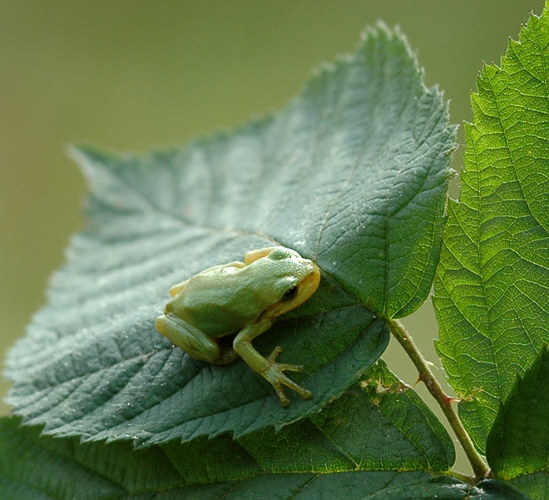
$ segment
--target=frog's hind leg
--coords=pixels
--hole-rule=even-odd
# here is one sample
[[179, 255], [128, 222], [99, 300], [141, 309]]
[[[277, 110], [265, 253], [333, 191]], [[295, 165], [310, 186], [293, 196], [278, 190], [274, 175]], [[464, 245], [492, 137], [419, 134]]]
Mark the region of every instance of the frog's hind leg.
[[219, 353], [219, 358], [212, 362], [219, 365], [232, 363], [240, 357], [238, 353], [233, 349], [233, 344], [236, 335], [231, 335], [225, 336], [214, 340], [218, 343]]
[[160, 333], [166, 337], [185, 352], [196, 359], [212, 363], [219, 363], [220, 355], [220, 351], [219, 347], [215, 341], [211, 339], [201, 331], [193, 326], [180, 320], [176, 317], [170, 314], [166, 314], [157, 318], [156, 323], [156, 327]]

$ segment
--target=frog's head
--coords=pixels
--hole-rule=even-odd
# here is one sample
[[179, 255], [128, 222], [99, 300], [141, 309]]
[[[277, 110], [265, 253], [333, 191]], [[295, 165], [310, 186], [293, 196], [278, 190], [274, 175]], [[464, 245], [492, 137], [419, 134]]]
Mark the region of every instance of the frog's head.
[[298, 307], [310, 298], [318, 288], [320, 280], [320, 274], [318, 266], [310, 260], [302, 257], [295, 251], [283, 247], [279, 247], [272, 250], [268, 255], [264, 257], [266, 266], [269, 270], [270, 289], [276, 301], [264, 313], [263, 317], [275, 318]]

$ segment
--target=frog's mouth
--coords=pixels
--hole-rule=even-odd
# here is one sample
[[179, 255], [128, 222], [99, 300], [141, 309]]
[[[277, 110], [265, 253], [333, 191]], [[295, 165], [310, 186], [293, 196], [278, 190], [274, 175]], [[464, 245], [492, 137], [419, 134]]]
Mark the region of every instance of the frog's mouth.
[[291, 309], [297, 308], [303, 303], [309, 299], [316, 291], [319, 285], [320, 281], [320, 272], [318, 267], [315, 263], [311, 262], [312, 270], [310, 274], [302, 280], [298, 286], [299, 291], [295, 301], [292, 305]]
[[286, 301], [279, 301], [267, 309], [262, 316], [274, 320], [279, 316], [298, 307], [310, 298], [314, 294], [318, 287], [320, 282], [320, 272], [318, 266], [311, 261], [311, 272], [298, 283], [298, 292], [294, 300]]

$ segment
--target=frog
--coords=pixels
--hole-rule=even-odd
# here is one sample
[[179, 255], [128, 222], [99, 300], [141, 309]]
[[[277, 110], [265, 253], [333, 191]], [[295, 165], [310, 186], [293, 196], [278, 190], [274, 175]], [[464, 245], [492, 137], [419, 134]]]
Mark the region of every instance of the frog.
[[170, 294], [172, 298], [165, 306], [164, 313], [155, 320], [157, 330], [192, 358], [216, 365], [228, 364], [240, 358], [272, 385], [283, 407], [290, 405], [290, 399], [286, 396], [283, 386], [293, 390], [306, 400], [312, 397], [312, 392], [299, 385], [286, 375], [284, 371], [303, 372], [304, 366], [280, 363], [276, 361], [283, 348], [277, 345], [267, 358], [260, 354], [251, 343], [254, 339], [269, 330], [279, 316], [298, 307], [310, 298], [318, 288], [320, 280], [320, 270], [313, 261], [302, 257], [297, 251], [281, 246], [274, 246], [248, 251], [242, 260], [208, 268], [186, 280], [171, 287]]

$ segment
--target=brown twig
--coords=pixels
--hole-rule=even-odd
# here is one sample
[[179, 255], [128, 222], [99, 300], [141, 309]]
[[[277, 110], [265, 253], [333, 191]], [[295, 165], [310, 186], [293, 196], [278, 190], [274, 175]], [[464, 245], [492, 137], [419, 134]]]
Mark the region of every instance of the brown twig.
[[484, 459], [476, 450], [472, 441], [452, 405], [454, 399], [446, 394], [438, 381], [434, 376], [427, 362], [401, 323], [396, 320], [385, 318], [391, 332], [401, 345], [412, 361], [419, 372], [419, 378], [426, 386], [441, 408], [463, 448], [465, 453], [471, 464], [477, 480], [483, 479], [490, 476], [490, 468]]

